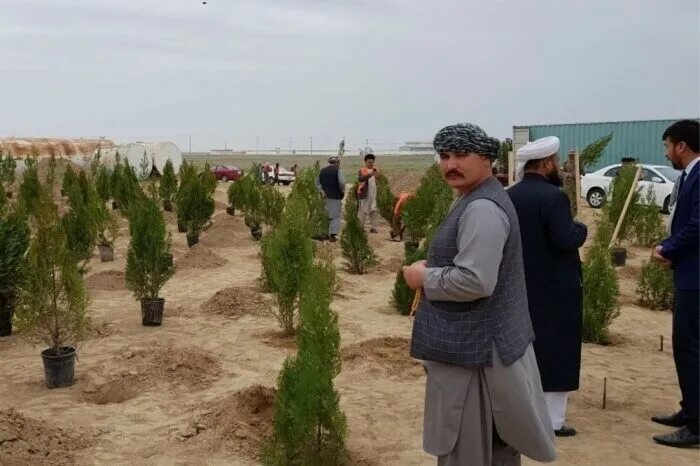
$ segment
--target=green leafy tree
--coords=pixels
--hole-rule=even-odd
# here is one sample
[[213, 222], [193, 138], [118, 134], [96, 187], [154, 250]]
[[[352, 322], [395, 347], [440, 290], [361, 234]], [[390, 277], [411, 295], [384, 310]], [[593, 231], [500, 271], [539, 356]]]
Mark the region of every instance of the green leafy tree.
[[22, 285], [16, 323], [19, 330], [33, 335], [53, 349], [55, 354], [61, 354], [65, 347], [74, 345], [85, 333], [89, 323], [87, 314], [88, 298], [83, 279], [72, 253], [69, 249], [67, 237], [59, 218], [57, 208], [52, 199], [51, 189], [47, 186], [41, 186], [35, 209], [30, 218], [34, 232], [27, 255], [26, 270], [26, 279]]
[[25, 160], [27, 168], [24, 173], [22, 182], [19, 191], [19, 204], [25, 213], [35, 213], [38, 208], [39, 200], [42, 187], [38, 175], [38, 166], [35, 159], [30, 157]]
[[177, 202], [178, 216], [179, 220], [184, 223], [187, 229], [187, 235], [190, 237], [198, 237], [204, 227], [211, 218], [215, 210], [215, 204], [211, 192], [206, 184], [206, 178], [198, 175], [195, 168], [195, 173], [187, 176], [183, 182], [180, 189]]
[[498, 155], [496, 163], [497, 169], [499, 173], [507, 173], [509, 164], [508, 165], [509, 152], [513, 150], [512, 143], [510, 140], [505, 140], [500, 143]]
[[599, 161], [608, 145], [613, 140], [613, 132], [588, 145], [583, 149], [579, 155], [579, 167], [582, 175], [589, 168], [595, 166]]
[[13, 311], [22, 286], [26, 277], [27, 261], [25, 254], [29, 245], [30, 233], [25, 216], [16, 210], [8, 208], [0, 211], [0, 336], [6, 336], [11, 335]]
[[296, 317], [302, 285], [307, 274], [312, 264], [314, 254], [312, 241], [308, 238], [305, 220], [308, 216], [305, 203], [300, 199], [292, 199], [288, 202], [279, 226], [269, 236], [264, 243], [263, 252], [263, 263], [264, 273], [268, 280], [268, 285], [276, 297], [278, 306], [276, 316], [284, 333], [289, 335], [294, 333], [296, 329]]
[[660, 210], [656, 204], [655, 194], [652, 187], [650, 186], [644, 198], [645, 200], [644, 204], [634, 206], [633, 217], [630, 223], [631, 236], [634, 236], [636, 245], [648, 247], [656, 245], [665, 235], [665, 229]]
[[363, 274], [367, 272], [369, 268], [377, 263], [375, 255], [368, 241], [367, 235], [359, 220], [357, 204], [349, 199], [345, 206], [345, 226], [341, 234], [340, 242], [343, 255], [347, 262], [348, 270], [354, 274]]
[[75, 172], [72, 168], [71, 165], [67, 165], [63, 178], [61, 188], [64, 194], [64, 195], [68, 195], [76, 181], [78, 177]]
[[[617, 224], [620, 217], [629, 192], [632, 187], [637, 167], [632, 165], [623, 165], [614, 179], [611, 188], [611, 195], [612, 197], [603, 209], [603, 213], [607, 220], [613, 227]], [[638, 188], [634, 193], [626, 215], [621, 226], [617, 240], [619, 246], [625, 240], [629, 238], [631, 231], [631, 227], [634, 223], [634, 219], [638, 210], [639, 192]]]
[[168, 158], [164, 167], [163, 174], [160, 183], [160, 194], [165, 204], [170, 205], [178, 189], [178, 182], [172, 161]]
[[[404, 315], [409, 315], [411, 310], [412, 305], [415, 294], [415, 291], [409, 288], [404, 279], [402, 269], [397, 272], [392, 295], [392, 303], [398, 312]], [[403, 265], [409, 265], [419, 260], [424, 260], [426, 257], [425, 249], [408, 249], [405, 253], [405, 259]]]
[[636, 291], [639, 297], [639, 304], [652, 310], [671, 310], [673, 306], [674, 290], [672, 272], [668, 269], [653, 261], [647, 261], [642, 267]]
[[391, 224], [393, 217], [393, 210], [397, 199], [392, 192], [387, 177], [380, 173], [376, 176], [377, 192], [377, 206], [381, 216], [390, 224]]
[[101, 163], [96, 169], [96, 174], [94, 178], [95, 187], [100, 198], [105, 204], [112, 197], [111, 190], [111, 179], [106, 166]]
[[260, 189], [261, 197], [261, 202], [262, 218], [264, 223], [273, 227], [278, 226], [281, 220], [286, 200], [285, 196], [277, 189], [273, 186], [268, 185], [263, 187]]
[[426, 237], [430, 229], [435, 227], [448, 210], [453, 200], [452, 191], [444, 181], [438, 165], [432, 165], [426, 172], [422, 179], [415, 196], [407, 201], [402, 216], [406, 231], [411, 240], [416, 242]]
[[[99, 209], [102, 203], [93, 185], [88, 181], [84, 171], [81, 171], [74, 181], [70, 184], [68, 194], [70, 209], [62, 219], [63, 226], [67, 236], [67, 247], [75, 256], [75, 260], [86, 262], [90, 259], [93, 250], [97, 242], [99, 231]], [[84, 271], [84, 264], [80, 269]]]
[[217, 184], [217, 180], [215, 176], [211, 170], [210, 166], [208, 162], [206, 162], [200, 176], [209, 194], [213, 195], [216, 190]]
[[163, 214], [158, 205], [150, 197], [144, 197], [131, 205], [129, 215], [129, 226], [131, 238], [127, 254], [126, 275], [127, 287], [134, 295], [137, 300], [146, 300], [157, 299], [162, 288], [174, 273], [172, 262], [167, 259], [170, 253], [170, 238], [166, 230]]
[[6, 188], [15, 181], [15, 176], [16, 162], [12, 156], [9, 152], [3, 156], [3, 152], [0, 148], [0, 187], [4, 186]]
[[619, 308], [617, 302], [617, 296], [619, 292], [618, 278], [610, 260], [610, 252], [607, 242], [612, 235], [612, 227], [606, 220], [602, 220], [599, 224], [593, 244], [589, 250], [583, 265], [583, 342], [602, 344], [607, 343], [610, 323], [619, 315]]
[[345, 444], [347, 429], [346, 419], [339, 406], [339, 396], [332, 383], [341, 370], [340, 339], [337, 314], [330, 309], [333, 286], [328, 267], [333, 267], [332, 263], [313, 266], [306, 275], [301, 303], [301, 323], [298, 339], [299, 350], [296, 357], [289, 357], [284, 363], [278, 379], [278, 395], [275, 412], [273, 436], [263, 449], [263, 464], [273, 466], [304, 465], [343, 465], [347, 459]]
[[316, 179], [321, 171], [318, 163], [312, 167], [300, 171], [292, 188], [289, 198], [299, 198], [303, 200], [307, 207], [308, 214], [307, 225], [308, 236], [314, 237], [328, 234], [329, 220], [325, 208], [324, 201], [319, 192], [316, 186]]
[[138, 179], [142, 181], [146, 180], [150, 177], [152, 170], [153, 166], [153, 162], [148, 156], [145, 149], [142, 158], [139, 165], [139, 170], [140, 168]]

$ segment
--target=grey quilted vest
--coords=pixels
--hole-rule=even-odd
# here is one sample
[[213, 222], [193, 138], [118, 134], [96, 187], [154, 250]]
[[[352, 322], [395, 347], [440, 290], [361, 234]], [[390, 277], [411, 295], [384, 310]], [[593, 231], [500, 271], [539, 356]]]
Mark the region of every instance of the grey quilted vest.
[[[411, 356], [417, 359], [435, 361], [471, 368], [492, 366], [492, 344], [494, 340], [500, 356], [506, 366], [510, 365], [523, 355], [527, 347], [535, 338], [529, 314], [518, 218], [510, 199], [498, 181], [492, 177], [458, 200], [439, 227], [430, 245], [426, 267], [439, 267], [454, 266], [453, 261], [458, 252], [457, 245], [459, 219], [467, 205], [477, 199], [489, 199], [502, 208], [510, 222], [510, 231], [505, 244], [496, 287], [492, 295], [472, 302], [428, 301], [424, 294], [414, 321], [411, 348]], [[468, 220], [479, 222], [478, 218]]]

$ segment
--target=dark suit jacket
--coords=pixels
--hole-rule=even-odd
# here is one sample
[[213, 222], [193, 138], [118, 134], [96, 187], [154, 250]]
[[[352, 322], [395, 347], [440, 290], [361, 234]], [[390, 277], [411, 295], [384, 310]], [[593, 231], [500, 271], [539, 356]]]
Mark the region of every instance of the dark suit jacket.
[[507, 191], [516, 209], [520, 225], [529, 308], [536, 338], [534, 345], [544, 391], [570, 391], [578, 388], [581, 354], [582, 309], [582, 288], [581, 265], [578, 249], [586, 241], [587, 229], [585, 225], [573, 221], [570, 211], [570, 203], [565, 193], [540, 175], [526, 174], [523, 180]]
[[670, 260], [674, 271], [674, 285], [677, 290], [698, 290], [700, 279], [700, 259], [699, 222], [700, 200], [700, 162], [697, 162], [686, 178], [678, 194], [671, 227], [671, 236], [661, 243], [662, 248], [661, 255]]

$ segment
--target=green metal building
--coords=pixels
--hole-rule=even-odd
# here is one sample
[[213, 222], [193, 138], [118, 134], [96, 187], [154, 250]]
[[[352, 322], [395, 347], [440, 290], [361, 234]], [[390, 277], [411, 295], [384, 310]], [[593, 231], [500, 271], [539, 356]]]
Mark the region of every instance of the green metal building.
[[613, 132], [613, 138], [596, 166], [590, 167], [586, 171], [594, 171], [605, 166], [617, 163], [624, 157], [634, 157], [641, 163], [667, 165], [662, 138], [663, 133], [668, 126], [682, 118], [670, 120], [656, 120], [586, 123], [522, 126], [513, 126], [513, 145], [515, 151], [527, 142], [548, 136], [556, 136], [561, 140], [560, 155], [561, 159], [565, 159], [567, 152], [572, 149], [581, 150], [594, 141]]

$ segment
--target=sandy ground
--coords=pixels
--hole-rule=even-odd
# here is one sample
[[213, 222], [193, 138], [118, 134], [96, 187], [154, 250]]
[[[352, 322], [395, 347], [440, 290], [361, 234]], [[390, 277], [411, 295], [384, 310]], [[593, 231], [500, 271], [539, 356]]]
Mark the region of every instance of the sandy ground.
[[[80, 346], [74, 387], [49, 391], [44, 385], [39, 347], [34, 347], [21, 335], [0, 339], [0, 464], [224, 464], [253, 465], [259, 443], [270, 431], [277, 374], [285, 357], [295, 352], [295, 340], [281, 337], [276, 322], [269, 312], [272, 296], [259, 293], [256, 282], [260, 272], [258, 246], [251, 239], [240, 217], [229, 218], [222, 209], [226, 185], [219, 185], [213, 226], [203, 234], [200, 246], [187, 250], [184, 234], [177, 233], [173, 215], [168, 216], [177, 271], [161, 294], [167, 300], [164, 326], [155, 329], [141, 326], [138, 305], [124, 286], [123, 275], [127, 237], [120, 237], [116, 246], [114, 263], [91, 262], [88, 283], [91, 291], [93, 328], [90, 338]], [[349, 428], [348, 443], [354, 465], [430, 465], [436, 462], [422, 451], [423, 371], [407, 354], [412, 321], [394, 312], [389, 302], [396, 268], [401, 262], [403, 245], [389, 241], [386, 225], [370, 240], [382, 264], [366, 276], [354, 276], [340, 270], [341, 289], [332, 306], [339, 313], [344, 365], [336, 381]], [[649, 422], [650, 415], [675, 411], [679, 396], [671, 350], [671, 313], [647, 311], [634, 305], [634, 278], [622, 279], [622, 313], [612, 326], [614, 346], [584, 345], [581, 389], [570, 398], [569, 422], [580, 431], [577, 437], [558, 440], [559, 465], [698, 465], [698, 452], [656, 446], [650, 436], [671, 430]], [[635, 249], [624, 277], [632, 277], [649, 252]], [[608, 377], [607, 409], [601, 409], [603, 378]], [[659, 352], [659, 336], [664, 335], [665, 349]], [[587, 210], [582, 216], [590, 221], [596, 213]], [[342, 270], [341, 253], [336, 249], [336, 262]]]

